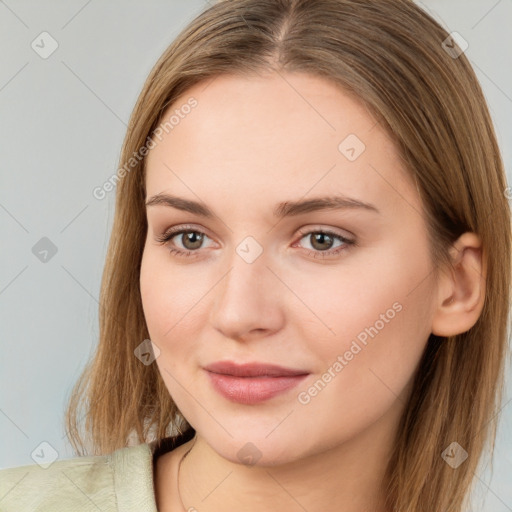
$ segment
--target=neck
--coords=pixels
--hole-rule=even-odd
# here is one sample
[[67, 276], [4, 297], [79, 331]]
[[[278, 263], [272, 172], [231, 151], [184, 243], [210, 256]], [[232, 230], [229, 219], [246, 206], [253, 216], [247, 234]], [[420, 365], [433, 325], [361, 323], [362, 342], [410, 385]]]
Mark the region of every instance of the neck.
[[221, 456], [197, 432], [193, 448], [183, 461], [180, 473], [180, 495], [186, 510], [217, 511], [229, 512], [242, 509], [247, 512], [261, 512], [271, 510], [303, 511], [316, 512], [336, 509], [343, 512], [384, 512], [384, 496], [383, 483], [387, 464], [394, 441], [395, 429], [384, 429], [380, 420], [354, 438], [309, 456], [283, 464], [262, 466], [256, 464], [251, 466], [233, 462]]

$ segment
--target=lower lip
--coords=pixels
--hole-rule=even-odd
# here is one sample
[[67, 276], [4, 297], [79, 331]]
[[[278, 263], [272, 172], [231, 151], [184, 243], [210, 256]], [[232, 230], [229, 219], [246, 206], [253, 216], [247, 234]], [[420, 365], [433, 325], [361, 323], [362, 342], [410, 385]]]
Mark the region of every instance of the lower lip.
[[215, 389], [226, 398], [234, 402], [245, 404], [254, 404], [262, 402], [289, 390], [299, 384], [307, 375], [272, 377], [238, 377], [210, 372], [208, 371], [209, 376]]

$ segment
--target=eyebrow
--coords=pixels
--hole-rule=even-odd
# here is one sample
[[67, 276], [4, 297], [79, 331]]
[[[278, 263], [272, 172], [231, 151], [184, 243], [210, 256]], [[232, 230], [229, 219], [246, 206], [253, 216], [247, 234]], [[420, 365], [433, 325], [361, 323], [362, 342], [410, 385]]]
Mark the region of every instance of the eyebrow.
[[[329, 210], [356, 209], [361, 209], [377, 213], [381, 213], [374, 205], [349, 197], [336, 195], [338, 196], [317, 197], [305, 200], [287, 201], [277, 204], [273, 211], [274, 217], [279, 218], [299, 215], [316, 211]], [[211, 219], [215, 216], [211, 209], [203, 203], [167, 194], [156, 194], [145, 203], [147, 207], [161, 205], [174, 208], [207, 218]]]

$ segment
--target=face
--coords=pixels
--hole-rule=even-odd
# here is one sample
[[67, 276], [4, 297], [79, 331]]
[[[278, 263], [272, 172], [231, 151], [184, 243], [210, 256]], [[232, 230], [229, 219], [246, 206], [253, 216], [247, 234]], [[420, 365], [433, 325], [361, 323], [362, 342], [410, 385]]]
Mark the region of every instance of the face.
[[[181, 198], [181, 202], [154, 201], [147, 208], [148, 232], [143, 255], [140, 282], [144, 312], [151, 340], [161, 350], [156, 362], [170, 394], [185, 418], [219, 455], [237, 462], [244, 450], [254, 450], [258, 464], [276, 464], [299, 459], [351, 441], [401, 405], [431, 331], [434, 283], [425, 223], [417, 189], [409, 177], [392, 141], [361, 103], [324, 79], [306, 74], [271, 75], [247, 78], [224, 75], [192, 87], [170, 107], [164, 119], [181, 112], [148, 153], [145, 200], [166, 195]], [[217, 362], [273, 364], [297, 371], [301, 376], [234, 377], [215, 375], [203, 368]], [[312, 200], [342, 198], [346, 203], [322, 208]], [[199, 202], [205, 211], [185, 208], [186, 201]]]

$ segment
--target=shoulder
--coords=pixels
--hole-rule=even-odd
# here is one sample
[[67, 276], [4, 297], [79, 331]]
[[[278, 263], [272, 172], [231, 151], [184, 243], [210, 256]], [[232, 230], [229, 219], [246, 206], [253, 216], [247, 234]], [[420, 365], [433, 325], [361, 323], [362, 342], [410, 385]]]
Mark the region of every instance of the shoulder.
[[0, 511], [5, 512], [27, 512], [31, 511], [46, 512], [67, 512], [72, 510], [113, 512], [118, 510], [144, 512], [156, 512], [153, 487], [152, 445], [144, 444], [120, 449], [108, 455], [87, 456], [55, 461], [46, 469], [36, 464], [22, 466], [0, 470]]

